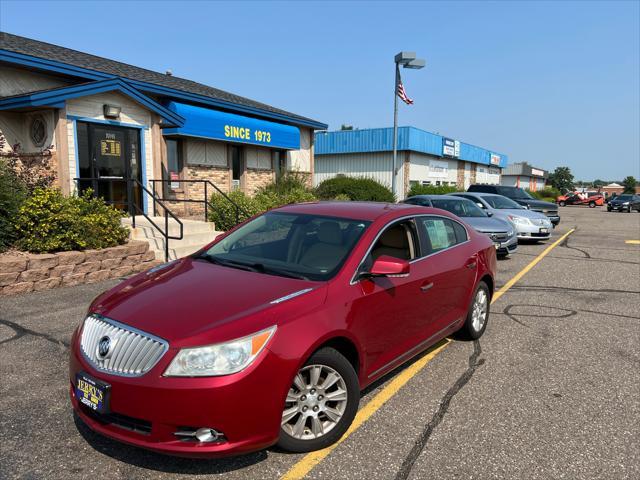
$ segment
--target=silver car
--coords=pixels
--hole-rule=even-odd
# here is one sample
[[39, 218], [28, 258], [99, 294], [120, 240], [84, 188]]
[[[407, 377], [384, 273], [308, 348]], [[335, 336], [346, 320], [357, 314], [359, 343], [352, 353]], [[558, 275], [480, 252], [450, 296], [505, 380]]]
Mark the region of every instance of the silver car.
[[453, 193], [452, 195], [459, 196], [471, 200], [484, 210], [492, 213], [494, 217], [504, 219], [510, 221], [514, 226], [517, 232], [517, 236], [519, 240], [549, 240], [553, 226], [551, 220], [544, 214], [527, 209], [510, 199], [501, 195], [476, 192], [466, 192], [464, 193]]
[[486, 212], [478, 207], [473, 201], [449, 195], [416, 195], [403, 200], [403, 203], [439, 208], [451, 212], [459, 217], [477, 231], [486, 234], [494, 243], [497, 255], [503, 258], [508, 256], [517, 250], [518, 242], [514, 226], [510, 221], [499, 218], [494, 218], [492, 213]]

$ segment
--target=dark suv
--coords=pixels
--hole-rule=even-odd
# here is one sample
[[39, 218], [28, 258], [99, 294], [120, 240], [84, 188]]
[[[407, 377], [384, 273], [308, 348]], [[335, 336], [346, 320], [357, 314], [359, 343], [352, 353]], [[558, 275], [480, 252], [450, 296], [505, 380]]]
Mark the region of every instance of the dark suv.
[[519, 204], [530, 210], [542, 213], [547, 216], [555, 228], [560, 222], [560, 217], [558, 213], [558, 206], [554, 203], [547, 202], [535, 199], [524, 190], [518, 187], [497, 185], [492, 185], [474, 184], [469, 187], [467, 191], [472, 192], [492, 193], [504, 196], [513, 200]]

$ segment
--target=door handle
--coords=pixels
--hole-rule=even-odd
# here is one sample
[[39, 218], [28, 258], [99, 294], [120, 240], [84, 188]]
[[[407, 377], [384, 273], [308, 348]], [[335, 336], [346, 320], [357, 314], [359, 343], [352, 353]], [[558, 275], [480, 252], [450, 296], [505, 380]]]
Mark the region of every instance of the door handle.
[[433, 282], [431, 282], [426, 284], [425, 284], [420, 287], [420, 288], [422, 292], [426, 292], [431, 289], [434, 285]]
[[466, 266], [469, 269], [475, 269], [477, 266], [477, 262], [475, 261], [471, 261], [467, 263]]

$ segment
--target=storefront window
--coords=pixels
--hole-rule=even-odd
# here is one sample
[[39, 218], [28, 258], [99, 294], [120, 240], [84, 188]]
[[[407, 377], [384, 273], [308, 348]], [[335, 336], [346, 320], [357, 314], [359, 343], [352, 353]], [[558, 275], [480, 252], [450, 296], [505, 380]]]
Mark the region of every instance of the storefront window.
[[277, 150], [273, 152], [272, 160], [273, 164], [273, 168], [275, 172], [277, 178], [281, 177], [286, 171], [286, 152]]
[[181, 188], [180, 180], [183, 168], [183, 161], [181, 151], [181, 144], [179, 140], [171, 139], [166, 139], [167, 157], [167, 162], [168, 178], [170, 181], [169, 186], [171, 190], [176, 190]]
[[231, 146], [231, 154], [232, 176], [232, 189], [235, 190], [240, 188], [241, 177], [243, 173], [242, 156], [242, 151], [241, 147], [235, 146]]

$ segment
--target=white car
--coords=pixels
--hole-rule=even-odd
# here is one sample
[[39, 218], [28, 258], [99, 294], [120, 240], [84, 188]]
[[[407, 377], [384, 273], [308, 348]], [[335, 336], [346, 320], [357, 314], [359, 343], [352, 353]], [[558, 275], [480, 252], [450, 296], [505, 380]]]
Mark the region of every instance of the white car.
[[525, 208], [514, 201], [501, 195], [476, 192], [466, 192], [462, 193], [452, 193], [451, 195], [459, 196], [471, 200], [484, 210], [493, 214], [493, 216], [510, 221], [516, 229], [518, 240], [534, 240], [538, 241], [547, 240], [550, 238], [553, 227], [552, 223], [546, 215]]

